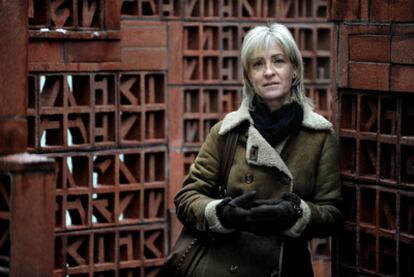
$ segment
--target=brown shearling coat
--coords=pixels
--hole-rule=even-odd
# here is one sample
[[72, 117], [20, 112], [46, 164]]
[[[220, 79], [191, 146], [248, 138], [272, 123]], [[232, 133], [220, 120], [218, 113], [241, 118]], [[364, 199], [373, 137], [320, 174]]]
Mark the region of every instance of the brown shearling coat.
[[201, 231], [211, 232], [205, 217], [205, 208], [211, 201], [215, 200], [218, 189], [217, 179], [220, 161], [223, 151], [224, 135], [247, 121], [249, 125], [239, 138], [234, 159], [228, 179], [227, 194], [234, 197], [247, 191], [256, 190], [258, 199], [279, 198], [282, 192], [292, 191], [305, 201], [309, 209], [308, 219], [299, 237], [277, 234], [273, 236], [258, 236], [245, 232], [233, 232], [226, 234], [216, 234], [210, 245], [208, 253], [202, 258], [199, 266], [193, 276], [199, 277], [234, 276], [258, 277], [263, 276], [313, 276], [309, 246], [310, 238], [329, 236], [340, 225], [342, 218], [340, 207], [342, 201], [339, 169], [337, 140], [330, 123], [314, 112], [305, 110], [303, 123], [299, 134], [292, 139], [287, 139], [275, 148], [271, 147], [253, 126], [248, 110], [248, 104], [245, 99], [238, 111], [228, 114], [225, 119], [214, 126], [202, 147], [184, 182], [184, 186], [175, 197], [177, 216], [183, 224]]

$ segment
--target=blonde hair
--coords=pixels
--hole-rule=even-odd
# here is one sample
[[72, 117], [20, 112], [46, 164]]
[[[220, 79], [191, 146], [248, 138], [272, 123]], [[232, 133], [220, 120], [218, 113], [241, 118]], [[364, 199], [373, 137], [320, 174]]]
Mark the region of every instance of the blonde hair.
[[273, 43], [277, 43], [281, 48], [293, 66], [293, 67], [296, 72], [296, 78], [294, 78], [291, 89], [291, 97], [290, 101], [296, 101], [305, 109], [313, 109], [312, 101], [305, 95], [304, 80], [304, 70], [302, 57], [299, 49], [291, 33], [287, 27], [281, 24], [274, 23], [266, 26], [259, 26], [255, 27], [248, 32], [245, 37], [241, 47], [241, 61], [243, 69], [243, 77], [244, 81], [243, 92], [244, 96], [249, 99], [250, 107], [255, 93], [254, 88], [248, 76], [249, 62], [253, 54], [258, 50], [266, 50], [272, 47]]

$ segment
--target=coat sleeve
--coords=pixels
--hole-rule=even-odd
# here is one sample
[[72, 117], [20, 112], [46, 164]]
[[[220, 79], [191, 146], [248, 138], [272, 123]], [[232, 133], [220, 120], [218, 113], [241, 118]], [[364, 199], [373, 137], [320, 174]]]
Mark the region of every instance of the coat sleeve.
[[218, 135], [218, 131], [221, 124], [217, 123], [210, 131], [195, 160], [191, 166], [188, 174], [184, 180], [183, 184], [183, 188], [179, 190], [174, 199], [178, 219], [186, 226], [202, 231], [208, 231], [208, 224], [204, 214], [206, 206], [211, 202], [216, 199], [218, 191], [218, 186], [217, 181], [221, 156], [220, 151], [224, 142], [223, 136]]
[[314, 196], [313, 201], [308, 201], [307, 203], [311, 212], [311, 218], [302, 235], [310, 238], [317, 237], [325, 237], [331, 235], [334, 231], [342, 226], [343, 216], [341, 210], [342, 202], [341, 185], [341, 181], [339, 165], [339, 150], [336, 135], [332, 129], [328, 134], [324, 142], [321, 150], [319, 163], [316, 169], [317, 175], [316, 173]]

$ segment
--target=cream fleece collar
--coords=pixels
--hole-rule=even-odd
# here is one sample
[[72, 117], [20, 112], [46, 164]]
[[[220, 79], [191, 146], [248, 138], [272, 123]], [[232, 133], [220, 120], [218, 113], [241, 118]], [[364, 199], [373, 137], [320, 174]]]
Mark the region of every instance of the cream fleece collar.
[[[250, 115], [249, 110], [249, 103], [247, 98], [244, 98], [238, 110], [237, 110], [226, 115], [224, 119], [221, 127], [219, 131], [219, 135], [223, 135], [239, 125], [243, 122], [247, 120], [253, 125], [253, 121]], [[322, 116], [308, 109], [304, 109], [304, 117], [302, 122], [302, 126], [314, 130], [328, 130], [332, 128], [332, 124]]]
[[[248, 135], [246, 151], [246, 159], [249, 164], [264, 166], [275, 167], [286, 174], [292, 180], [292, 174], [280, 156], [280, 153], [283, 147], [276, 146], [276, 148], [274, 148], [265, 140], [254, 126], [249, 111], [249, 105], [248, 100], [246, 97], [242, 102], [238, 110], [227, 114], [222, 123], [219, 133], [222, 136], [239, 125], [246, 120], [250, 122], [250, 125], [248, 129]], [[322, 116], [310, 110], [304, 110], [304, 117], [302, 122], [302, 126], [314, 130], [328, 130], [332, 128], [332, 124]]]

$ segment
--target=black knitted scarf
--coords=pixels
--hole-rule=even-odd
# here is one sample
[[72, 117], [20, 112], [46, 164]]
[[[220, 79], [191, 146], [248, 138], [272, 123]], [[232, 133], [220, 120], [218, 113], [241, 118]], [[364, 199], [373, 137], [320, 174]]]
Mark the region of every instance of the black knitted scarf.
[[299, 132], [303, 117], [303, 110], [300, 104], [294, 102], [287, 104], [272, 112], [269, 109], [265, 104], [254, 97], [253, 102], [254, 110], [249, 112], [254, 122], [254, 125], [261, 135], [265, 138], [268, 143], [274, 147], [288, 136], [293, 137]]

